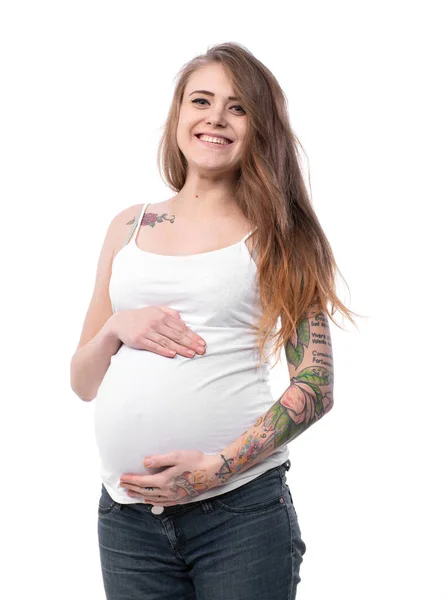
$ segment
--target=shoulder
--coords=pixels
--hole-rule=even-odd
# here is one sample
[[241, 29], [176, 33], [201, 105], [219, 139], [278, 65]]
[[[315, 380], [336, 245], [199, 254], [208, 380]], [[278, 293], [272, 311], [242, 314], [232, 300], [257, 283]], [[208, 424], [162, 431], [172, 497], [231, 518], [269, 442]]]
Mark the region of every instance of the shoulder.
[[133, 223], [139, 216], [145, 204], [139, 203], [140, 204], [135, 204], [127, 207], [115, 216], [116, 223], [124, 224], [122, 223], [128, 224]]
[[114, 251], [114, 256], [125, 242], [131, 230], [138, 218], [144, 205], [143, 203], [129, 205], [114, 216], [109, 226], [109, 234], [113, 241]]

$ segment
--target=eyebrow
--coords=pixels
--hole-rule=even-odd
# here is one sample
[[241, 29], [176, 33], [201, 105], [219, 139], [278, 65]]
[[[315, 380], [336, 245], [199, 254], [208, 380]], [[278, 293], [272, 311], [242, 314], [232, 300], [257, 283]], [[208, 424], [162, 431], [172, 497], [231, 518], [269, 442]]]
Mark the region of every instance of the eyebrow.
[[[203, 90], [196, 90], [192, 92], [188, 95], [190, 96], [195, 93], [200, 93], [215, 97], [215, 94], [209, 91]], [[230, 96], [229, 95], [228, 100], [239, 100], [239, 98], [234, 96]]]

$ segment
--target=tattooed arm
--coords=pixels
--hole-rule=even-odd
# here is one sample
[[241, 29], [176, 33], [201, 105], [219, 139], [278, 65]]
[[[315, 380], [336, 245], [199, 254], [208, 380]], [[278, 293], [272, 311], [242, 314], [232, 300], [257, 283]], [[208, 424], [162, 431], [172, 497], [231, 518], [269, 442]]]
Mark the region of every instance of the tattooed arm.
[[286, 343], [285, 350], [290, 378], [290, 384], [278, 401], [274, 404], [258, 419], [256, 423], [222, 451], [216, 454], [214, 474], [223, 485], [233, 475], [244, 471], [263, 460], [276, 451], [277, 448], [287, 444], [301, 434], [329, 411], [333, 405], [333, 363], [330, 331], [327, 317], [324, 312], [313, 306], [303, 315], [293, 335]]

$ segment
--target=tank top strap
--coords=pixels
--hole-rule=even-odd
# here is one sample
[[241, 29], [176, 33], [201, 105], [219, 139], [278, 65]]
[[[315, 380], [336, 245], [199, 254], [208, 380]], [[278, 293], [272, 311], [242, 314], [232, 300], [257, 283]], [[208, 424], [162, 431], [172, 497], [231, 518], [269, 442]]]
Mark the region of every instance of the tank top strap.
[[134, 233], [135, 233], [135, 237], [136, 237], [144, 215], [147, 207], [151, 203], [148, 203], [144, 204], [140, 213], [138, 220], [136, 220], [134, 225], [130, 232], [125, 244], [126, 245], [129, 243], [132, 238]]
[[241, 241], [241, 242], [245, 242], [248, 238], [249, 237], [258, 229], [256, 226], [255, 228], [251, 230], [248, 234], [246, 234], [242, 240]]

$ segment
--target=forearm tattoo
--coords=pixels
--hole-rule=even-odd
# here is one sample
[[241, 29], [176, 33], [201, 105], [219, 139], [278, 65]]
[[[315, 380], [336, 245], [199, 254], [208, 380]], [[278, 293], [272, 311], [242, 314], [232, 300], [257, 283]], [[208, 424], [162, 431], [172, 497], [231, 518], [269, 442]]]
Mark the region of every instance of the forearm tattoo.
[[277, 448], [290, 442], [306, 430], [330, 410], [333, 404], [333, 363], [331, 339], [328, 321], [325, 313], [309, 310], [300, 321], [292, 337], [287, 342], [285, 350], [290, 376], [290, 385], [275, 404], [270, 407], [259, 420], [221, 453], [221, 467], [215, 474], [223, 483], [234, 474], [245, 470], [273, 453]]

